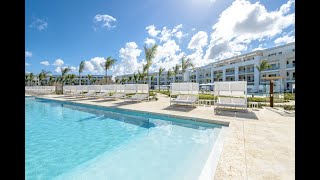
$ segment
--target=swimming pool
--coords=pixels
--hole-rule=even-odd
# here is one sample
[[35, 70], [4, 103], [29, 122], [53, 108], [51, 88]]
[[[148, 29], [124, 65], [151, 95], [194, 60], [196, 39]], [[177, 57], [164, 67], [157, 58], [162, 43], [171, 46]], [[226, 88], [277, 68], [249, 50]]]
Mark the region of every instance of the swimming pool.
[[225, 127], [221, 125], [198, 122], [162, 116], [108, 108], [96, 108], [85, 105], [78, 105], [62, 102], [28, 97], [25, 101], [26, 114], [25, 127], [26, 143], [25, 147], [26, 155], [25, 163], [26, 167], [25, 174], [27, 180], [40, 179], [108, 179], [114, 180], [169, 179], [196, 179], [203, 176], [203, 170], [208, 163], [208, 158], [211, 154], [216, 161], [220, 153], [217, 144], [222, 142], [222, 133]]

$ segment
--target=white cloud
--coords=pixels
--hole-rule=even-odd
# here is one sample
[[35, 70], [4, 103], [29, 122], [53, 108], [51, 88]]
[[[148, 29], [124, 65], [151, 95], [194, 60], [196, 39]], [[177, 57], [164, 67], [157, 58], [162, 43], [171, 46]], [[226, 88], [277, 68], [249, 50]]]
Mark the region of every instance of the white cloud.
[[32, 52], [26, 51], [25, 52], [25, 58], [30, 57], [32, 57]]
[[183, 52], [176, 54], [182, 50], [180, 48], [175, 41], [171, 39], [163, 44], [158, 46], [157, 51], [157, 53], [153, 61], [153, 66], [151, 66], [150, 71], [151, 72], [156, 71], [161, 67], [165, 68], [166, 70], [176, 65], [185, 53]]
[[102, 23], [101, 27], [112, 28], [117, 26], [111, 24], [117, 20], [113, 17], [109, 15], [105, 15], [97, 14], [94, 18], [94, 22], [97, 23]]
[[28, 26], [32, 28], [36, 28], [40, 31], [43, 30], [48, 27], [48, 23], [43, 19], [36, 18], [36, 19]]
[[157, 28], [153, 25], [149, 25], [151, 26], [147, 26], [146, 29], [147, 30], [148, 30], [149, 35], [153, 37], [155, 37], [159, 34], [157, 33], [160, 33], [160, 31], [155, 29]]
[[183, 34], [183, 33], [180, 29], [184, 26], [181, 24], [176, 26], [172, 29], [168, 29], [165, 25], [160, 33], [160, 36], [158, 37], [160, 40], [160, 42], [166, 42], [172, 39], [170, 38], [174, 36], [180, 40], [182, 37], [187, 36], [187, 34]]
[[287, 14], [292, 7], [293, 3], [289, 1], [285, 4], [281, 6], [279, 10], [273, 11], [268, 11], [259, 1], [253, 4], [245, 0], [236, 0], [225, 10], [220, 15], [217, 23], [212, 26], [213, 30], [211, 37], [210, 44], [205, 56], [206, 59], [215, 60], [223, 58], [227, 58], [235, 55], [239, 55], [242, 51], [246, 50], [251, 41], [256, 40], [260, 41], [266, 38], [271, 38], [278, 34], [282, 33], [283, 30], [288, 27], [295, 24], [294, 17], [295, 19], [295, 13]]
[[55, 72], [60, 73], [61, 73], [61, 67], [56, 67], [55, 70]]
[[96, 75], [100, 75], [105, 74], [105, 71], [101, 65], [103, 65], [105, 62], [106, 61], [104, 57], [95, 57], [89, 60], [90, 61], [85, 61], [84, 71], [88, 72], [88, 73]]
[[290, 36], [286, 35], [281, 37], [280, 37], [275, 40], [274, 42], [276, 45], [290, 43], [290, 42], [294, 42], [295, 40], [295, 36]]
[[168, 57], [173, 55], [177, 52], [181, 50], [179, 46], [179, 44], [178, 46], [174, 40], [169, 40], [169, 41], [163, 44], [164, 45], [159, 45], [157, 49], [157, 51], [156, 58], [160, 58], [159, 59]]
[[70, 69], [72, 73], [78, 73], [78, 68], [74, 66], [71, 66]]
[[154, 39], [146, 38], [144, 42], [145, 44], [149, 46], [150, 45], [151, 45], [155, 44], [155, 40]]
[[202, 48], [207, 45], [207, 41], [208, 37], [207, 33], [203, 31], [200, 31], [192, 37], [190, 43], [188, 45], [188, 49], [194, 49], [201, 50], [202, 52]]
[[53, 65], [59, 67], [61, 67], [64, 63], [64, 61], [63, 60], [59, 58], [60, 59], [56, 59]]
[[32, 65], [26, 62], [25, 65], [25, 66], [29, 66]]
[[197, 29], [195, 28], [190, 29], [193, 31], [194, 31]]
[[126, 74], [131, 74], [138, 71], [138, 68], [141, 72], [143, 63], [141, 60], [139, 63], [137, 58], [138, 58], [142, 52], [142, 50], [138, 49], [138, 45], [134, 42], [130, 42], [126, 43], [125, 47], [120, 49], [119, 52], [119, 56], [121, 60], [121, 63], [114, 66], [113, 71], [113, 77], [116, 76]]
[[252, 51], [260, 50], [267, 49], [261, 46], [263, 46], [261, 43], [258, 47], [253, 49]]
[[47, 61], [42, 61], [39, 63], [45, 66], [49, 66], [51, 64]]

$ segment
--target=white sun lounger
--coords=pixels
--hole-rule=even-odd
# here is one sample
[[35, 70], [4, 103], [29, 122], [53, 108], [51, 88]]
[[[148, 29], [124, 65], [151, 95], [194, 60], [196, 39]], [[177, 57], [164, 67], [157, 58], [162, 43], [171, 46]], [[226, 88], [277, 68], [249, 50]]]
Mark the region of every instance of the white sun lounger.
[[148, 96], [148, 94], [134, 94], [134, 95], [125, 99], [125, 100], [136, 101], [142, 101], [146, 99], [148, 99], [149, 94]]
[[175, 99], [171, 100], [172, 103], [180, 104], [184, 104], [193, 105], [193, 106], [197, 103], [198, 97], [194, 95], [177, 95], [179, 96]]

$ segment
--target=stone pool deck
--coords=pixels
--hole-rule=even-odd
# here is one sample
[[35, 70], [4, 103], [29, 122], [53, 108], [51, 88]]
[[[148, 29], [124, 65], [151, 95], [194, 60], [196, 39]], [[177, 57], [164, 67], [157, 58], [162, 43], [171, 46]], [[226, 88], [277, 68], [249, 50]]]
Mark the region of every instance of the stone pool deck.
[[170, 102], [167, 96], [159, 94], [159, 100], [147, 102], [125, 102], [122, 100], [113, 101], [100, 99], [65, 97], [62, 95], [44, 95], [45, 98], [66, 101], [117, 108], [173, 115], [174, 116], [183, 116], [191, 118], [200, 118], [210, 120], [214, 122], [229, 122], [229, 129], [224, 142], [223, 148], [215, 174], [215, 180], [236, 179], [295, 179], [295, 117], [282, 116], [275, 112], [265, 109], [253, 110], [249, 109], [249, 112], [218, 111], [215, 115], [213, 107], [205, 106], [200, 106], [196, 108], [185, 106], [174, 105], [170, 106]]

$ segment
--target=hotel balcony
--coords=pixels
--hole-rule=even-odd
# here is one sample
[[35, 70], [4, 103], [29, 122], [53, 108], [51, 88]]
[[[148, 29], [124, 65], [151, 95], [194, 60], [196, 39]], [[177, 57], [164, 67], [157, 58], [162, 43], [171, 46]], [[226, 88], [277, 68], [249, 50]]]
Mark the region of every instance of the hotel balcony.
[[286, 80], [288, 82], [295, 82], [295, 77], [291, 78], [292, 77], [287, 77]]
[[265, 70], [263, 70], [263, 72], [270, 71], [279, 71], [280, 67], [278, 66], [274, 66]]
[[295, 64], [287, 64], [286, 67], [287, 71], [289, 69], [295, 69]]
[[239, 71], [239, 75], [242, 74], [247, 74], [255, 72], [254, 71], [254, 69], [249, 69], [247, 70], [241, 70]]
[[231, 72], [226, 72], [227, 77], [228, 76], [235, 75], [235, 72], [233, 71], [229, 71]]

